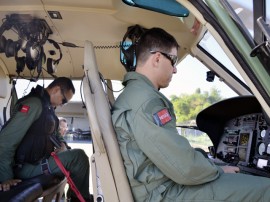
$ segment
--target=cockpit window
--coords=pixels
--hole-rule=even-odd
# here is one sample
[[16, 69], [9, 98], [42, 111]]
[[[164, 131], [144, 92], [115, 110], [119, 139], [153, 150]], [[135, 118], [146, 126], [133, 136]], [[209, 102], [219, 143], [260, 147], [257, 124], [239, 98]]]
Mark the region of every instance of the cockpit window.
[[[32, 82], [26, 79], [17, 79], [16, 82], [16, 89], [18, 96], [18, 98], [21, 98], [30, 93], [31, 89], [36, 87], [37, 85], [44, 86], [45, 88], [53, 81], [52, 79], [48, 79], [42, 80], [41, 79], [36, 82]], [[70, 101], [74, 102], [78, 102], [84, 100], [84, 96], [81, 92], [81, 80], [73, 80], [72, 82], [75, 88], [75, 93], [71, 100]]]
[[[254, 25], [254, 15], [253, 17], [254, 12], [258, 12], [259, 11], [255, 11], [255, 9], [253, 5], [253, 1], [251, 0], [228, 0], [229, 3], [243, 23], [248, 30], [250, 34], [254, 37], [254, 30], [255, 32]], [[265, 1], [265, 7], [259, 9], [262, 9], [262, 13], [265, 13], [265, 21], [269, 23], [270, 21], [270, 3], [269, 1]], [[258, 6], [258, 2], [256, 5]]]
[[168, 15], [180, 17], [186, 17], [189, 15], [189, 11], [183, 6], [181, 4], [174, 0], [154, 0], [156, 1], [150, 0], [146, 0], [148, 1], [142, 0], [123, 0], [124, 3], [131, 6], [142, 8], [153, 11], [166, 14]]
[[230, 74], [233, 74], [240, 80], [244, 83], [245, 83], [244, 80], [230, 60], [225, 53], [213, 36], [212, 36], [210, 32], [207, 32], [202, 39], [199, 44], [200, 47], [204, 49], [207, 53], [214, 57], [217, 61], [221, 62], [224, 67], [228, 69], [226, 70], [232, 73]]

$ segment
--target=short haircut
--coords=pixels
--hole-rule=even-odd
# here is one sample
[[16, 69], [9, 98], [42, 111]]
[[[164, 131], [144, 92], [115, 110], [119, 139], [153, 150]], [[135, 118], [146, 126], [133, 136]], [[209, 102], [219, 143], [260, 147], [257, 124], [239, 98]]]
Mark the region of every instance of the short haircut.
[[65, 92], [70, 91], [68, 90], [72, 90], [73, 94], [75, 94], [75, 89], [73, 84], [71, 80], [72, 79], [70, 79], [66, 77], [60, 77], [56, 78], [53, 82], [51, 82], [48, 87], [50, 89], [56, 86], [58, 86]]
[[137, 63], [144, 63], [148, 58], [151, 53], [149, 52], [152, 51], [157, 51], [168, 52], [173, 48], [179, 49], [179, 46], [175, 38], [164, 30], [160, 28], [152, 28], [143, 33], [143, 34], [140, 38], [137, 43], [136, 50], [136, 57]]

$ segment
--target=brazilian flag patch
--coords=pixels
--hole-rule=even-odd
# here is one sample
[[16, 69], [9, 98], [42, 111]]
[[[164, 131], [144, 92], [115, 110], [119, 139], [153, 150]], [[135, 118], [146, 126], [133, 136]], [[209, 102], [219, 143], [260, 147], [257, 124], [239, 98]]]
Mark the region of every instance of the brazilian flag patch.
[[172, 120], [172, 118], [168, 110], [166, 108], [164, 109], [163, 109], [154, 114], [153, 115], [154, 120], [156, 124], [156, 125], [160, 126], [164, 126], [167, 123]]
[[27, 113], [29, 111], [30, 107], [31, 106], [23, 105], [22, 104], [20, 111], [20, 112], [25, 113]]

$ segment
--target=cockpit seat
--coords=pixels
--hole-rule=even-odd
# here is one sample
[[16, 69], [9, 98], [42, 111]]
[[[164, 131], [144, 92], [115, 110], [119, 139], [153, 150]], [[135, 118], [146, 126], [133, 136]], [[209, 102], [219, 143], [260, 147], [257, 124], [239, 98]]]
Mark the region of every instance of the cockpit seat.
[[65, 186], [67, 182], [66, 178], [62, 177], [59, 177], [51, 175], [44, 174], [30, 179], [24, 180], [16, 186], [13, 187], [8, 191], [3, 192], [2, 190], [0, 193], [0, 201], [19, 202], [31, 202], [36, 200], [41, 197], [43, 202], [51, 202], [55, 196], [55, 202], [59, 202], [61, 198], [64, 191]]
[[12, 187], [9, 191], [1, 191], [0, 193], [0, 197], [1, 201], [18, 202], [24, 202], [33, 201], [40, 197], [43, 191], [41, 184], [36, 182], [32, 182], [27, 180], [20, 183], [16, 186]]
[[[43, 202], [51, 202], [54, 198], [56, 202], [58, 202], [62, 196], [65, 186], [67, 182], [66, 178], [43, 174], [43, 175], [38, 176], [30, 179], [24, 180], [16, 186], [12, 187], [9, 191], [0, 191], [0, 202], [18, 202], [22, 201], [25, 202], [31, 202], [36, 200], [41, 197]], [[10, 86], [9, 85], [9, 77], [6, 76], [6, 72], [2, 69], [4, 68], [0, 63], [0, 88], [1, 86], [0, 95], [0, 106], [5, 106], [9, 98], [8, 90]], [[5, 120], [3, 116], [9, 114], [10, 103], [6, 108], [9, 110], [3, 114], [2, 107], [0, 110], [0, 131]]]
[[89, 41], [85, 41], [84, 68], [86, 76], [83, 81], [83, 87], [85, 98], [85, 102], [87, 110], [92, 136], [94, 152], [91, 158], [91, 167], [94, 195], [95, 201], [116, 202], [132, 202], [134, 201], [124, 166], [116, 136], [111, 120], [110, 103], [109, 104], [110, 97], [107, 92], [104, 91], [104, 87], [101, 82], [101, 77], [98, 68], [93, 44]]

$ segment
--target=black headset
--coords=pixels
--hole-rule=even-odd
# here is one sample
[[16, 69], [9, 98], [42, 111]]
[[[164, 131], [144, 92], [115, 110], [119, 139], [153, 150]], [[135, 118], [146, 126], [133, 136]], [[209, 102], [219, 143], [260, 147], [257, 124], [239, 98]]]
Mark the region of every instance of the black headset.
[[[18, 74], [24, 70], [25, 66], [30, 70], [37, 69], [38, 74], [40, 74], [42, 70], [42, 65], [46, 60], [46, 56], [44, 52], [43, 45], [47, 39], [51, 43], [53, 43], [54, 47], [60, 51], [60, 57], [58, 60], [54, 60], [48, 57], [47, 64], [48, 68], [52, 69], [53, 65], [58, 64], [62, 57], [62, 53], [58, 44], [54, 41], [47, 38], [47, 35], [42, 37], [44, 38], [40, 42], [36, 42], [34, 38], [30, 37], [27, 40], [22, 38], [14, 42], [14, 41], [10, 39], [6, 39], [3, 33], [8, 30], [10, 30], [13, 26], [19, 33], [19, 37], [23, 24], [20, 28], [18, 25], [18, 17], [16, 14], [8, 16], [0, 28], [0, 53], [5, 53], [6, 57], [15, 57], [16, 63], [17, 63], [16, 70]], [[21, 49], [26, 55], [22, 57], [18, 57], [18, 51]], [[30, 26], [35, 26], [36, 24], [34, 22]]]
[[10, 20], [6, 20], [2, 25], [0, 28], [0, 53], [5, 53], [6, 57], [14, 57], [16, 53], [20, 48], [20, 44], [16, 41], [15, 43], [13, 40], [9, 39], [7, 40], [3, 34], [5, 31], [11, 29], [13, 25], [8, 21]]
[[0, 53], [5, 53], [6, 57], [15, 57], [16, 63], [16, 71], [18, 74], [24, 70], [25, 64], [25, 57], [18, 57], [17, 54], [20, 48], [20, 43], [16, 41], [16, 42], [10, 39], [7, 40], [3, 34], [6, 31], [12, 28], [13, 24], [9, 22], [8, 18], [2, 25], [0, 28]]
[[42, 46], [38, 45], [38, 44], [33, 42], [30, 40], [29, 40], [26, 45], [26, 48], [25, 53], [26, 51], [25, 63], [29, 70], [34, 70], [37, 66], [41, 57], [42, 60], [43, 53], [42, 48], [43, 50]]
[[[24, 70], [24, 69], [26, 65], [29, 70], [34, 70], [36, 68], [39, 75], [41, 73], [42, 69], [42, 65], [46, 59], [46, 55], [44, 53], [43, 47], [40, 47], [40, 49], [38, 55], [38, 56], [32, 58], [31, 55], [24, 56], [20, 57], [18, 57], [16, 53], [15, 58], [17, 64], [16, 69], [16, 71], [18, 74]], [[32, 53], [27, 53], [30, 54]]]
[[[147, 29], [142, 27], [142, 26], [136, 24], [136, 25], [128, 27], [128, 29], [123, 38], [120, 47], [120, 52], [122, 53], [122, 57], [120, 53], [120, 61], [125, 68], [127, 72], [131, 71], [135, 71], [136, 65], [136, 47], [137, 43], [141, 36]], [[128, 39], [130, 39], [130, 40], [129, 44], [127, 44]]]
[[[40, 58], [42, 59], [43, 54], [44, 55], [42, 46], [36, 45], [31, 41], [32, 40], [27, 41], [26, 48], [24, 51], [26, 52], [26, 56], [20, 57], [17, 56], [18, 51], [20, 50], [21, 46], [20, 40], [14, 42], [14, 41], [10, 39], [6, 39], [3, 33], [8, 30], [12, 28], [13, 24], [13, 23], [9, 22], [8, 18], [2, 25], [0, 28], [0, 53], [5, 53], [6, 57], [15, 57], [16, 63], [16, 72], [19, 73], [23, 71], [26, 64], [29, 70], [31, 70], [35, 69], [38, 65], [39, 64], [40, 66]], [[39, 67], [37, 72], [41, 71], [41, 67]]]
[[62, 52], [60, 47], [58, 43], [51, 39], [47, 39], [49, 43], [53, 44], [54, 47], [58, 50], [60, 55], [59, 54], [59, 58], [56, 60], [55, 60], [52, 58], [48, 58], [47, 61], [47, 71], [50, 75], [51, 74], [55, 73], [56, 68], [62, 58]]

